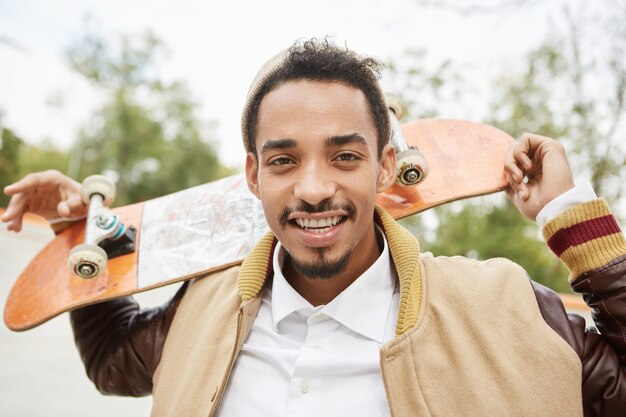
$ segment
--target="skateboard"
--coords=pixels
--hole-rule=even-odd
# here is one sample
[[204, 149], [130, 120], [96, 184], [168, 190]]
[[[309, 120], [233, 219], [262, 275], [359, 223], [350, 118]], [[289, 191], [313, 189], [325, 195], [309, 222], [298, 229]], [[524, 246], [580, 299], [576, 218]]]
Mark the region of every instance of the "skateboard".
[[[115, 190], [101, 178], [84, 182], [83, 199], [90, 202], [88, 219], [73, 224], [61, 232], [34, 258], [17, 279], [7, 299], [4, 314], [5, 325], [13, 331], [22, 331], [33, 328], [66, 311], [182, 281], [200, 277], [241, 263], [245, 256], [268, 230], [261, 203], [249, 192], [243, 173], [143, 202], [112, 209], [105, 207]], [[398, 152], [397, 181], [391, 188], [377, 196], [377, 203], [398, 219], [456, 200], [497, 192], [508, 187], [504, 173], [504, 160], [508, 149], [514, 141], [509, 135], [491, 126], [467, 121], [430, 119], [415, 120], [401, 125], [392, 117], [393, 130], [392, 141]], [[396, 115], [401, 111], [392, 108]], [[114, 244], [117, 237], [121, 243]]]

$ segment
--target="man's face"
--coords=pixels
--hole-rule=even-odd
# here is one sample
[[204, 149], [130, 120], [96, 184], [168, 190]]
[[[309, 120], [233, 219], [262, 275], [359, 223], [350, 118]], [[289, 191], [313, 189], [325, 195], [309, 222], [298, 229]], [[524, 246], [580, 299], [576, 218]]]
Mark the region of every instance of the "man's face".
[[392, 183], [395, 170], [395, 156], [392, 145], [386, 146], [379, 160], [377, 153], [377, 130], [371, 117], [366, 97], [360, 90], [335, 82], [315, 82], [307, 80], [297, 80], [282, 84], [263, 97], [259, 110], [255, 143], [258, 154], [248, 153], [246, 164], [246, 171], [250, 189], [262, 202], [268, 223], [272, 231], [287, 251], [296, 270], [307, 277], [328, 278], [342, 274], [361, 274], [372, 264], [379, 254], [373, 222], [373, 213], [376, 193], [386, 188]]

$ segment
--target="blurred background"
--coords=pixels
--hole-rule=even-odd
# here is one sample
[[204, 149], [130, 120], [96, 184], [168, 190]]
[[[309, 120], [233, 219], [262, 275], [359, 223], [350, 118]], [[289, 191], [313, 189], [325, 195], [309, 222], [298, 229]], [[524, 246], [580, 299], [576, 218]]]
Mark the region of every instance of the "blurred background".
[[[578, 181], [590, 181], [598, 195], [608, 199], [622, 224], [626, 211], [624, 198], [626, 113], [626, 2], [615, 0], [588, 2], [581, 0], [368, 0], [351, 1], [237, 0], [217, 2], [147, 0], [123, 1], [68, 0], [56, 2], [0, 0], [0, 187], [32, 171], [54, 168], [80, 180], [93, 173], [104, 173], [118, 181], [118, 205], [148, 199], [237, 172], [243, 169], [244, 152], [240, 137], [239, 118], [249, 83], [259, 68], [270, 57], [300, 38], [326, 36], [359, 52], [376, 57], [388, 65], [381, 81], [386, 89], [401, 95], [409, 107], [408, 119], [427, 117], [467, 119], [495, 125], [515, 137], [527, 131], [553, 137], [565, 145]], [[19, 335], [0, 328], [0, 415], [148, 415], [150, 399], [134, 400], [98, 396], [86, 380], [64, 315], [41, 327]], [[532, 278], [561, 292], [569, 292], [566, 271], [546, 248], [535, 225], [522, 219], [502, 195], [451, 204], [403, 221], [419, 238], [423, 248], [439, 255], [463, 255], [481, 259], [499, 256], [510, 258], [526, 268]], [[30, 224], [22, 235], [0, 233], [0, 307], [20, 270], [51, 236], [45, 227]], [[170, 292], [146, 296], [145, 303], [157, 303]], [[9, 202], [1, 195], [0, 208]]]

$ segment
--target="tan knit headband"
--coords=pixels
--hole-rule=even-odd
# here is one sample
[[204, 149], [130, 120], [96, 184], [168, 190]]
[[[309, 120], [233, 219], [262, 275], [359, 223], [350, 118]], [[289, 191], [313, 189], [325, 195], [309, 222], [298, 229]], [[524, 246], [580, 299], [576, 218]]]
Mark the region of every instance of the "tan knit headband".
[[259, 92], [273, 73], [282, 66], [288, 55], [288, 50], [283, 50], [265, 63], [258, 72], [251, 84], [249, 88], [241, 119], [241, 128], [244, 147], [248, 153], [250, 150], [248, 144], [248, 133], [247, 128], [250, 108], [252, 104], [253, 99]]

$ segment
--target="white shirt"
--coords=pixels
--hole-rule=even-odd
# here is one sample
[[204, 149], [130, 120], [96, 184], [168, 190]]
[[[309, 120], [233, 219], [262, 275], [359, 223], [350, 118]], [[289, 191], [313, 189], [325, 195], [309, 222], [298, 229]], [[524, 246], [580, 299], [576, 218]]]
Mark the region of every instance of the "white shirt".
[[384, 247], [382, 253], [372, 266], [329, 304], [314, 307], [292, 288], [281, 272], [286, 253], [279, 243], [276, 248], [273, 261], [274, 275], [272, 286], [264, 291], [261, 306], [250, 333], [235, 364], [219, 410], [218, 416], [231, 417], [277, 416], [302, 417], [340, 416], [357, 415], [361, 417], [390, 415], [380, 368], [380, 346], [394, 336], [400, 295], [396, 288], [396, 273], [391, 261], [387, 243], [383, 235]]
[[[383, 235], [384, 248], [380, 256], [365, 273], [327, 305], [313, 307], [289, 285], [281, 271], [287, 253], [278, 242], [273, 259], [274, 277], [271, 287], [264, 290], [260, 308], [249, 335], [235, 364], [218, 413], [222, 417], [306, 417], [357, 416], [362, 417], [390, 415], [380, 368], [379, 357], [380, 346], [394, 336], [399, 303], [399, 292], [396, 287], [397, 277], [389, 252], [386, 240]], [[589, 184], [582, 184], [554, 199], [540, 211], [536, 219], [540, 226], [575, 204], [597, 198]]]
[[590, 183], [586, 182], [578, 185], [547, 203], [537, 215], [536, 220], [537, 224], [542, 228], [550, 220], [569, 208], [577, 204], [596, 199], [597, 197]]

